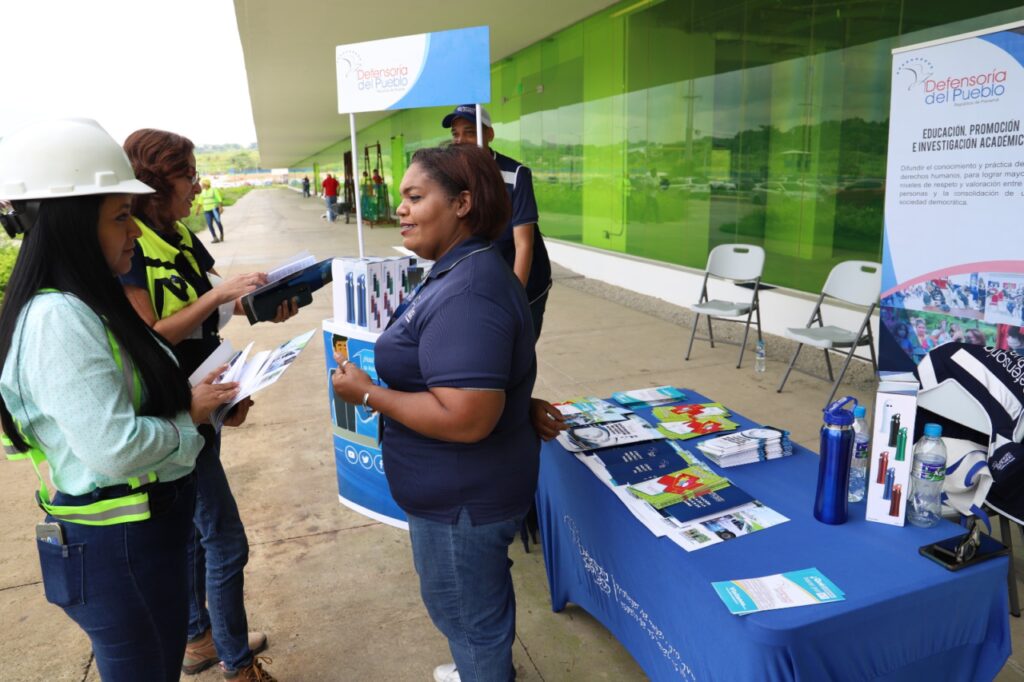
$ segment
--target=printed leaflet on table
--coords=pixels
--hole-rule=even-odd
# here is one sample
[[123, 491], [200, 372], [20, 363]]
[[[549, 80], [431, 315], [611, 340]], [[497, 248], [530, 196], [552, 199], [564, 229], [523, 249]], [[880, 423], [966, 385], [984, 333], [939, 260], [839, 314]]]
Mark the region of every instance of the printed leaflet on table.
[[713, 582], [712, 586], [733, 615], [744, 615], [760, 611], [826, 603], [844, 600], [846, 595], [831, 581], [815, 568], [789, 572], [758, 578], [728, 581]]
[[739, 428], [738, 424], [728, 419], [731, 413], [720, 403], [707, 403], [664, 406], [655, 407], [652, 411], [653, 416], [658, 419], [657, 430], [665, 437], [678, 440], [685, 440], [723, 431], [730, 431]]
[[629, 415], [625, 420], [601, 424], [589, 424], [569, 428], [558, 435], [557, 440], [569, 452], [578, 452], [665, 438], [644, 420], [634, 415]]
[[719, 466], [728, 467], [792, 455], [792, 445], [789, 439], [789, 431], [770, 427], [748, 429], [732, 434], [723, 435], [700, 443], [696, 446], [701, 452]]
[[617, 392], [612, 395], [613, 400], [624, 406], [634, 408], [639, 407], [664, 405], [678, 402], [685, 399], [685, 394], [678, 389], [671, 386], [662, 386], [660, 387]]

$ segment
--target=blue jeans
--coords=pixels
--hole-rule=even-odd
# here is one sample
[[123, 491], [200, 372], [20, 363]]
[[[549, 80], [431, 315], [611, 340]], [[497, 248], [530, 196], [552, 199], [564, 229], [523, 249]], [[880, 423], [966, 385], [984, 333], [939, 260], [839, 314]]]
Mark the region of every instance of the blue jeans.
[[188, 637], [190, 641], [199, 637], [212, 627], [214, 643], [219, 656], [229, 670], [237, 670], [251, 663], [253, 655], [248, 645], [248, 625], [243, 596], [244, 568], [248, 560], [249, 548], [243, 525], [220, 459], [220, 436], [207, 436], [207, 443], [196, 461], [197, 490], [192, 538], [189, 544], [189, 600]]
[[[187, 605], [186, 548], [192, 528], [191, 521], [195, 496], [194, 479], [191, 475], [176, 481], [150, 487], [151, 520], [106, 526], [91, 526], [62, 522], [65, 545], [49, 544], [37, 541], [46, 600], [59, 606], [90, 638], [99, 674], [105, 682], [133, 682], [137, 680], [178, 681], [186, 639]], [[119, 486], [116, 495], [113, 488], [81, 496], [55, 495], [54, 504], [78, 506], [101, 499], [127, 494], [127, 486]], [[60, 656], [61, 646], [55, 642], [51, 654]]]
[[415, 568], [420, 577], [421, 596], [434, 625], [446, 636], [462, 682], [507, 682], [516, 678], [511, 656], [515, 633], [515, 597], [510, 573], [511, 561], [508, 557], [508, 548], [520, 526], [521, 518], [474, 526], [464, 508], [454, 524], [442, 523], [408, 515], [409, 527]]
[[337, 196], [327, 196], [325, 199], [326, 203], [328, 219], [330, 222], [334, 222], [336, 218], [337, 212]]
[[213, 210], [209, 210], [204, 212], [206, 223], [209, 230], [214, 239], [219, 238], [213, 228], [213, 224], [215, 221], [220, 231], [220, 238], [223, 239], [224, 231], [219, 215], [219, 209], [215, 209]]

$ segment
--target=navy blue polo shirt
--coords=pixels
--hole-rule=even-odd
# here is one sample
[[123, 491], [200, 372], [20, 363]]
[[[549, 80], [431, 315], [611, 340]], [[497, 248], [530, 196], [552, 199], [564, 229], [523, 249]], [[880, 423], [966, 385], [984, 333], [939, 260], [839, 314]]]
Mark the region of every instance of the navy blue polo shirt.
[[430, 275], [409, 304], [376, 341], [376, 371], [391, 389], [417, 393], [436, 387], [505, 391], [505, 407], [492, 433], [477, 443], [454, 443], [425, 437], [393, 419], [384, 419], [383, 455], [386, 474], [394, 500], [407, 513], [434, 521], [454, 523], [461, 508], [465, 507], [475, 525], [506, 520], [529, 510], [537, 484], [540, 444], [529, 418], [530, 400], [536, 375], [535, 340], [526, 294], [491, 243], [477, 237], [459, 243], [435, 263]]
[[534, 224], [534, 242], [532, 262], [526, 288], [528, 301], [533, 302], [547, 291], [551, 282], [551, 268], [545, 244], [538, 225], [539, 218], [530, 168], [509, 157], [492, 150], [509, 194], [512, 206], [512, 214], [508, 225], [495, 242], [502, 256], [510, 268], [514, 266], [515, 256], [514, 227], [529, 224]]

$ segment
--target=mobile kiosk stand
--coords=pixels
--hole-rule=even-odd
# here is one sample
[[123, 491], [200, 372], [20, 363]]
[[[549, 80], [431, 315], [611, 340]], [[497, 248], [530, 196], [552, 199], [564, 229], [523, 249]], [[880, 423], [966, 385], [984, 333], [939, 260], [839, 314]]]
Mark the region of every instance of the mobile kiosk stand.
[[[374, 345], [394, 309], [415, 285], [414, 258], [365, 258], [361, 202], [355, 201], [359, 259], [336, 259], [333, 270], [334, 318], [323, 321], [328, 399], [333, 427], [332, 437], [339, 485], [339, 499], [343, 504], [371, 518], [397, 527], [408, 528], [405, 515], [392, 499], [386, 481], [379, 438], [380, 424], [379, 416], [335, 398], [330, 379], [337, 366], [334, 356], [336, 350], [378, 381], [374, 360]], [[484, 26], [336, 46], [339, 113], [349, 115], [353, 179], [362, 177], [358, 164], [355, 113], [486, 102], [490, 100], [489, 28]], [[483, 140], [478, 104], [478, 140]], [[393, 187], [401, 178], [392, 178]]]

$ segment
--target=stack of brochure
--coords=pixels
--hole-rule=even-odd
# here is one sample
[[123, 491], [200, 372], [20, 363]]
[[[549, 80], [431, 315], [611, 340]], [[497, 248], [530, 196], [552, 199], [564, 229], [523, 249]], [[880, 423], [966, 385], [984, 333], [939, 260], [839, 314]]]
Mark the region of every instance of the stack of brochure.
[[736, 466], [791, 455], [793, 451], [788, 431], [771, 427], [749, 429], [717, 437], [698, 444], [697, 448], [713, 462], [722, 467]]
[[632, 411], [599, 398], [582, 397], [559, 403], [555, 403], [554, 407], [559, 410], [565, 419], [565, 423], [570, 427], [621, 421], [625, 420]]
[[655, 407], [652, 412], [654, 417], [659, 420], [657, 427], [658, 431], [667, 438], [684, 440], [724, 431], [730, 431], [739, 428], [738, 424], [728, 419], [731, 413], [720, 403], [706, 403], [704, 404], [690, 404]]
[[664, 439], [663, 435], [641, 418], [632, 414], [619, 421], [599, 423], [586, 423], [570, 427], [557, 436], [558, 442], [569, 452], [582, 452], [654, 440]]
[[617, 392], [612, 395], [612, 399], [623, 406], [634, 409], [642, 407], [649, 407], [667, 405], [685, 400], [685, 394], [678, 389], [670, 386], [662, 386], [653, 388]]

